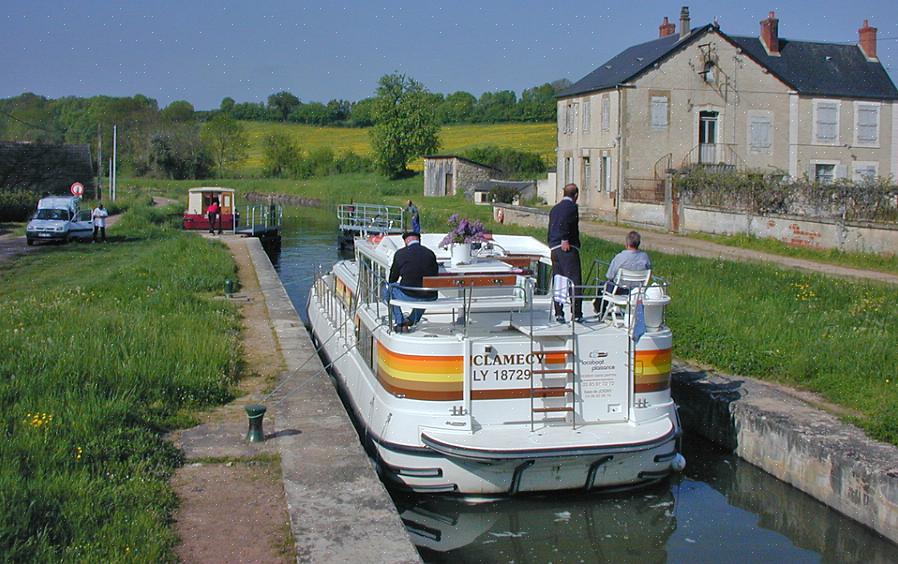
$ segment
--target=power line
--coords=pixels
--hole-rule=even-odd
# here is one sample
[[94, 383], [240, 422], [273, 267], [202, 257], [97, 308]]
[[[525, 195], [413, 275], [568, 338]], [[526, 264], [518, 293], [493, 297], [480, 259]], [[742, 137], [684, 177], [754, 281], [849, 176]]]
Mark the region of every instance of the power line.
[[[60, 130], [51, 130], [44, 126], [40, 125], [36, 125], [23, 120], [8, 112], [0, 109], [0, 113], [16, 121], [28, 126], [46, 131], [51, 133], [55, 133]], [[65, 132], [64, 128], [60, 131]]]

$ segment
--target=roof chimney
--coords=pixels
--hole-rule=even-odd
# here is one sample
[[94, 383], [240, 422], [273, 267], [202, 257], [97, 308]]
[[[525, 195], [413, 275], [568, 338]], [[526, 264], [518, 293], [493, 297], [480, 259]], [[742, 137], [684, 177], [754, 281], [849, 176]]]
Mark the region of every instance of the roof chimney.
[[668, 17], [664, 16], [663, 22], [659, 27], [659, 37], [663, 38], [664, 37], [671, 35], [675, 33], [675, 24], [669, 22]]
[[690, 18], [688, 5], [681, 8], [680, 19], [680, 31], [679, 35], [681, 39], [690, 33], [691, 29], [690, 24]]
[[775, 16], [775, 11], [770, 11], [767, 19], [760, 21], [760, 39], [769, 55], [776, 56], [780, 55], [778, 31], [778, 20]]
[[876, 49], [877, 35], [877, 28], [869, 26], [868, 20], [864, 19], [863, 27], [858, 30], [859, 36], [859, 45], [861, 49], [868, 61], [878, 61]]

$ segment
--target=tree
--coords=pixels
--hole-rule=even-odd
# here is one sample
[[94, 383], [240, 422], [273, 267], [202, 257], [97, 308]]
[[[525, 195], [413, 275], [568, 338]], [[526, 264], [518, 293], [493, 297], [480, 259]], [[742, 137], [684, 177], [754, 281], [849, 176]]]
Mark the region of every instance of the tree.
[[301, 150], [287, 133], [274, 132], [268, 135], [263, 140], [263, 174], [268, 177], [283, 177], [298, 169], [302, 158]]
[[195, 117], [195, 110], [192, 104], [184, 100], [180, 100], [172, 102], [159, 113], [163, 121], [170, 123], [185, 123], [194, 121]]
[[350, 124], [355, 127], [367, 127], [373, 125], [374, 122], [373, 117], [374, 106], [376, 101], [375, 98], [366, 98], [352, 104], [350, 114]]
[[220, 108], [219, 108], [221, 112], [229, 114], [233, 112], [236, 103], [234, 99], [230, 97], [226, 97], [222, 99], [220, 104]]
[[282, 121], [287, 121], [288, 116], [294, 108], [300, 105], [300, 100], [294, 95], [287, 91], [282, 91], [268, 96], [268, 103], [269, 109], [275, 112], [281, 117]]
[[227, 114], [220, 113], [204, 124], [201, 134], [202, 141], [209, 149], [217, 166], [219, 177], [223, 174], [225, 166], [237, 163], [246, 158], [249, 143], [248, 136], [243, 125]]
[[406, 172], [407, 163], [411, 158], [436, 151], [439, 145], [439, 126], [436, 120], [433, 98], [421, 84], [409, 77], [396, 73], [380, 77], [374, 108], [374, 125], [371, 131], [372, 146], [375, 156], [375, 166], [380, 173], [391, 178], [397, 178]]
[[472, 94], [464, 91], [457, 91], [447, 96], [437, 109], [437, 114], [441, 123], [459, 123], [471, 121], [477, 100]]
[[194, 124], [176, 124], [163, 131], [157, 131], [149, 136], [146, 166], [149, 172], [158, 177], [173, 179], [201, 178], [208, 176], [212, 166], [212, 160], [207, 149], [200, 141], [199, 127]]

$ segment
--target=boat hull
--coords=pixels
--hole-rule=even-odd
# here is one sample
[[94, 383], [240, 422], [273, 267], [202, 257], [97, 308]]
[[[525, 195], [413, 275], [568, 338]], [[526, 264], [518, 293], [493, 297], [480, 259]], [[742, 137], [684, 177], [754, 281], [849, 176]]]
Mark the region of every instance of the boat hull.
[[476, 495], [504, 495], [525, 492], [580, 489], [585, 490], [632, 487], [662, 479], [670, 474], [673, 459], [678, 456], [679, 427], [675, 406], [668, 395], [655, 409], [660, 413], [654, 421], [641, 425], [638, 434], [632, 422], [585, 426], [572, 430], [571, 425], [554, 426], [535, 431], [528, 425], [482, 428], [478, 434], [491, 437], [485, 445], [470, 441], [471, 431], [448, 428], [445, 413], [433, 407], [444, 402], [408, 400], [392, 395], [381, 386], [356, 349], [352, 331], [347, 331], [346, 319], [332, 321], [333, 308], [320, 304], [314, 287], [310, 296], [308, 313], [314, 340], [329, 361], [337, 383], [363, 440], [376, 460], [379, 470], [386, 479], [402, 488], [425, 493], [454, 493]]

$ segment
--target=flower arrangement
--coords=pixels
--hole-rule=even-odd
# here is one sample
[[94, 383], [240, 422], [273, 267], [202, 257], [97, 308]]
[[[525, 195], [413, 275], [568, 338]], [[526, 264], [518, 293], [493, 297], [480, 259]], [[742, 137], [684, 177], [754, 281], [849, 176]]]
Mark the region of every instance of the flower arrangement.
[[478, 220], [471, 221], [467, 218], [462, 218], [458, 214], [454, 214], [447, 220], [450, 230], [439, 245], [443, 248], [453, 244], [472, 243], [479, 242], [485, 240], [486, 231], [482, 221]]

